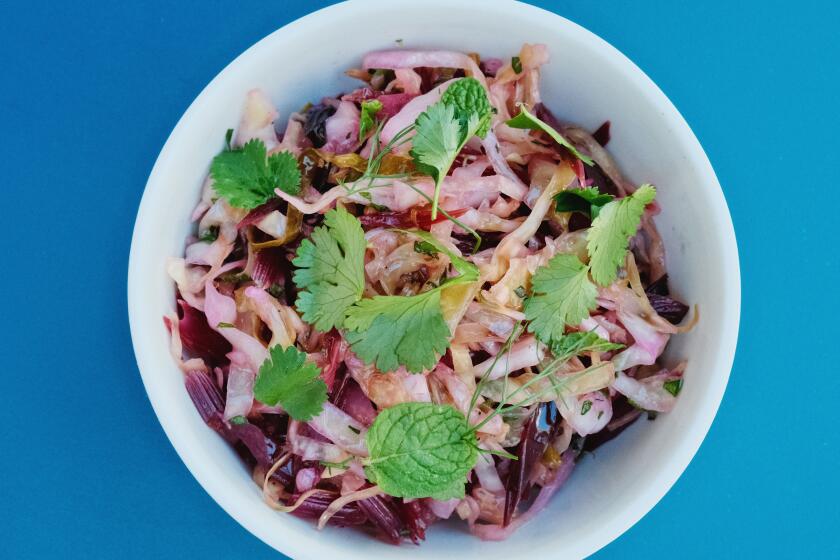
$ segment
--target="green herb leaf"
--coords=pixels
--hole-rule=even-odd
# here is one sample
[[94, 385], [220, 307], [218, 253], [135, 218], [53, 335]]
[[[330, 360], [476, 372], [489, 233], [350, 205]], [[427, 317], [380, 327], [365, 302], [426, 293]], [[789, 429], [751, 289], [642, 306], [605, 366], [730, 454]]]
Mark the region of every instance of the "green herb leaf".
[[211, 226], [204, 232], [199, 236], [199, 241], [210, 243], [214, 242], [218, 238], [219, 232], [219, 226]]
[[426, 241], [415, 241], [414, 246], [414, 251], [418, 253], [427, 255], [433, 258], [437, 258], [439, 254], [436, 247], [432, 244]]
[[563, 338], [566, 325], [576, 325], [583, 321], [596, 306], [597, 288], [590, 280], [587, 267], [573, 254], [557, 254], [545, 266], [538, 269], [532, 279], [532, 296], [525, 301], [524, 308], [526, 317], [530, 322], [527, 329], [545, 343], [558, 342]]
[[232, 146], [231, 144], [234, 132], [234, 129], [230, 128], [226, 130], [225, 139], [225, 149], [226, 151], [230, 151], [232, 150]]
[[521, 285], [514, 289], [514, 291], [515, 295], [521, 299], [525, 298], [527, 294], [527, 290]]
[[217, 324], [217, 328], [221, 329], [222, 328], [235, 328], [235, 325], [231, 323], [227, 322], [220, 322]]
[[607, 194], [603, 194], [595, 187], [589, 187], [585, 188], [580, 188], [563, 190], [555, 196], [556, 212], [579, 212], [593, 219], [597, 217], [602, 207], [614, 199], [613, 195]]
[[344, 322], [346, 310], [360, 298], [364, 289], [364, 255], [366, 243], [361, 225], [356, 218], [340, 207], [326, 213], [323, 225], [315, 229], [310, 238], [302, 241], [292, 262], [297, 268], [292, 278], [299, 290], [296, 305], [304, 320], [324, 333], [335, 327], [341, 327]]
[[663, 388], [675, 397], [679, 394], [682, 388], [683, 382], [683, 378], [678, 379], [670, 380], [663, 383]]
[[232, 417], [229, 421], [230, 424], [237, 425], [243, 425], [248, 423], [247, 418], [241, 415], [237, 415], [239, 416]]
[[299, 193], [301, 176], [295, 156], [289, 152], [280, 152], [267, 157], [265, 146], [261, 140], [254, 139], [245, 144], [242, 148], [230, 151], [224, 151], [215, 157], [211, 165], [210, 173], [213, 180], [213, 188], [218, 195], [224, 198], [233, 206], [248, 209], [252, 209], [264, 203], [275, 196], [274, 189], [279, 188], [288, 193], [295, 195]]
[[591, 409], [593, 404], [591, 400], [586, 400], [582, 403], [581, 410], [581, 416], [586, 415]]
[[565, 147], [576, 157], [588, 165], [593, 166], [593, 160], [579, 152], [569, 141], [553, 128], [530, 112], [524, 105], [520, 105], [520, 110], [519, 114], [506, 122], [507, 125], [514, 128], [534, 130], [540, 130], [546, 133], [559, 144]]
[[320, 377], [320, 369], [312, 363], [306, 362], [306, 354], [291, 346], [285, 349], [277, 345], [270, 349], [268, 358], [261, 366], [253, 388], [256, 400], [270, 406], [280, 405], [294, 420], [306, 421], [320, 413], [327, 398], [327, 386]]
[[476, 282], [479, 278], [479, 270], [477, 266], [458, 255], [445, 245], [431, 233], [423, 230], [398, 230], [421, 238], [423, 242], [430, 246], [438, 252], [446, 254], [449, 258], [452, 265], [459, 274], [458, 276], [448, 278], [442, 283], [441, 287]]
[[486, 94], [484, 87], [476, 78], [468, 77], [455, 82], [442, 94], [440, 102], [454, 107], [456, 115], [467, 135], [466, 141], [474, 135], [484, 138], [488, 131], [494, 110]]
[[442, 500], [463, 497], [467, 475], [477, 461], [477, 442], [475, 434], [462, 414], [452, 406], [429, 403], [409, 402], [399, 404], [381, 411], [367, 432], [366, 439], [370, 454], [365, 470], [367, 477], [389, 495], [406, 498], [422, 498], [429, 497]]
[[585, 353], [592, 352], [596, 352], [600, 353], [624, 348], [624, 345], [620, 344], [612, 343], [599, 337], [595, 332], [589, 331], [582, 332], [574, 332], [563, 335], [559, 340], [555, 341], [551, 346], [552, 353], [556, 358], [565, 359]]
[[448, 347], [451, 334], [442, 314], [439, 288], [413, 296], [378, 296], [360, 301], [348, 309], [344, 325], [347, 330], [345, 337], [356, 354], [367, 363], [374, 363], [381, 372], [393, 371], [403, 364], [411, 373], [433, 368], [439, 357]]
[[522, 69], [521, 60], [519, 56], [514, 56], [511, 60], [511, 65], [513, 70], [518, 74], [522, 73]]
[[482, 84], [472, 77], [460, 79], [448, 87], [439, 101], [418, 116], [415, 122], [415, 135], [412, 141], [411, 155], [417, 170], [432, 177], [435, 181], [435, 189], [432, 202], [432, 219], [436, 218], [441, 183], [448, 172], [456, 157], [468, 140], [476, 135], [484, 137], [489, 129], [493, 111]]
[[373, 99], [362, 101], [361, 108], [359, 126], [359, 138], [364, 138], [369, 131], [374, 129], [376, 125], [375, 115], [383, 108], [382, 102], [377, 99]]
[[645, 206], [654, 200], [656, 193], [655, 188], [647, 184], [642, 186], [629, 196], [608, 203], [600, 211], [598, 217], [594, 219], [587, 235], [587, 246], [590, 257], [590, 266], [593, 280], [602, 286], [608, 286], [617, 278], [617, 268], [623, 264], [630, 239], [637, 232]]

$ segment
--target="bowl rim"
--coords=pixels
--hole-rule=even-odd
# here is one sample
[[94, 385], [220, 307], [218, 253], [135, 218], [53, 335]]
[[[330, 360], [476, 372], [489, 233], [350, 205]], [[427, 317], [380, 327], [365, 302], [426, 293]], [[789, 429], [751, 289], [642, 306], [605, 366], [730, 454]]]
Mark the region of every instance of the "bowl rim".
[[[741, 287], [738, 249], [730, 213], [718, 180], [705, 152], [688, 124], [670, 100], [646, 74], [620, 51], [592, 32], [558, 14], [532, 5], [510, 0], [459, 0], [459, 4], [473, 5], [477, 8], [517, 10], [534, 17], [548, 18], [557, 23], [558, 33], [574, 33], [625, 68], [628, 75], [663, 113], [663, 118], [674, 125], [675, 132], [694, 148], [693, 159], [699, 166], [697, 173], [704, 178], [705, 188], [718, 216], [724, 262], [729, 275], [723, 290], [731, 300], [728, 313], [722, 321], [729, 335], [722, 338], [714, 381], [709, 388], [714, 406], [702, 409], [694, 420], [692, 433], [662, 468], [655, 485], [625, 508], [623, 513], [571, 547], [570, 553], [582, 557], [590, 555], [610, 543], [634, 525], [658, 503], [685, 470], [705, 438], [722, 400], [734, 360], [740, 321]], [[375, 11], [378, 6], [393, 6], [395, 0], [348, 0], [319, 9], [288, 23], [259, 40], [226, 65], [193, 100], [170, 133], [149, 175], [138, 210], [133, 231], [129, 256], [127, 291], [129, 322], [135, 356], [145, 389], [160, 424], [180, 458], [194, 477], [215, 502], [243, 527], [275, 550], [295, 558], [312, 557], [311, 539], [284, 539], [268, 531], [266, 525], [258, 520], [267, 514], [242, 505], [238, 497], [213, 478], [214, 467], [201, 464], [191, 456], [186, 435], [167, 415], [155, 395], [153, 377], [144, 365], [147, 351], [140, 335], [139, 316], [144, 296], [142, 286], [143, 271], [137, 257], [143, 225], [154, 212], [148, 194], [168, 160], [173, 157], [173, 147], [184, 125], [198, 110], [201, 100], [210, 94], [239, 63], [271, 45], [273, 38], [284, 33], [301, 30], [328, 15], [336, 18], [347, 11], [361, 9]], [[447, 0], [424, 0], [424, 5], [435, 4], [445, 8]], [[416, 3], [406, 0], [396, 0], [409, 6]]]

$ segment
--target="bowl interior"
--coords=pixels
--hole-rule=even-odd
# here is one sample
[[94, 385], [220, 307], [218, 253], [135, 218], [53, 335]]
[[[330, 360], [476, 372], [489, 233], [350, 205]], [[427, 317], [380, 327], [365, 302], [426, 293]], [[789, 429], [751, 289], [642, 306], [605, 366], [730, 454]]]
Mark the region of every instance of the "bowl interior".
[[[320, 558], [340, 550], [340, 558], [399, 557], [437, 557], [444, 553], [487, 559], [515, 557], [522, 548], [554, 558], [589, 555], [632, 525], [662, 497], [686, 466], [705, 435], [720, 402], [731, 365], [737, 333], [740, 296], [738, 263], [732, 224], [717, 180], [698, 142], [673, 106], [642, 72], [605, 42], [567, 20], [533, 7], [512, 2], [460, 1], [455, 5], [437, 0], [420, 3], [374, 1], [345, 3], [317, 12], [272, 34], [237, 59], [206, 88], [181, 119], [162, 152], [147, 185], [136, 224], [129, 270], [129, 311], [137, 361], [156, 414], [183, 460], [207, 491], [244, 526], [272, 546], [296, 558]], [[354, 531], [329, 528], [319, 534], [310, 523], [266, 508], [248, 472], [227, 445], [202, 423], [183, 387], [182, 376], [168, 354], [168, 336], [160, 318], [173, 310], [173, 287], [164, 270], [166, 257], [181, 255], [190, 228], [189, 218], [211, 159], [221, 148], [225, 130], [236, 126], [247, 90], [258, 87], [268, 91], [284, 118], [307, 102], [357, 86], [342, 74], [370, 50], [394, 47], [397, 39], [410, 48], [447, 48], [506, 58], [517, 53], [523, 42], [547, 44], [552, 61], [544, 67], [541, 90], [545, 102], [560, 118], [594, 129], [606, 119], [612, 122], [611, 152], [632, 181], [655, 183], [663, 213], [656, 219], [666, 245], [672, 288], [686, 301], [700, 306], [701, 322], [691, 333], [673, 338], [668, 351], [668, 360], [688, 359], [685, 386], [675, 410], [653, 422], [640, 422], [592, 456], [586, 457], [546, 512], [503, 543], [484, 543], [473, 538], [458, 524], [434, 526], [422, 547], [390, 547]]]

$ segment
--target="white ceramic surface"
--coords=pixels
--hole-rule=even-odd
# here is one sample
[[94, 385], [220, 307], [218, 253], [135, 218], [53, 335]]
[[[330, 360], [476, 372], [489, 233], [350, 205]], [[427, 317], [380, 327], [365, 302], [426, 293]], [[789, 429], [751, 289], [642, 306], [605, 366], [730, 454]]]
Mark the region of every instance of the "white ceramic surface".
[[[727, 206], [710, 163], [688, 125], [661, 91], [636, 66], [603, 40], [557, 15], [521, 3], [481, 0], [403, 2], [375, 0], [347, 2], [313, 13], [271, 34], [241, 55], [211, 82], [184, 114], [162, 150], [149, 179], [137, 217], [129, 262], [128, 303], [135, 354], [149, 398], [163, 427], [183, 461], [208, 493], [244, 527], [273, 547], [296, 559], [440, 558], [443, 554], [461, 559], [576, 558], [591, 554], [624, 532], [653, 507], [683, 471], [705, 437], [723, 395], [735, 351], [740, 309], [740, 281], [736, 242]], [[545, 101], [559, 117], [593, 129], [606, 119], [612, 120], [611, 151], [632, 181], [656, 184], [663, 213], [656, 219], [666, 244], [671, 284], [684, 301], [700, 304], [701, 322], [690, 334], [674, 337], [668, 351], [669, 359], [688, 359], [685, 386], [675, 410], [653, 422], [640, 422], [592, 457], [586, 457], [546, 512], [503, 543], [480, 542], [457, 525], [435, 524], [423, 546], [392, 547], [351, 530], [330, 528], [318, 533], [311, 523], [269, 510], [242, 464], [221, 438], [203, 424], [184, 389], [183, 380], [168, 351], [168, 336], [160, 317], [173, 310], [174, 289], [163, 268], [168, 255], [182, 255], [184, 240], [191, 228], [189, 219], [210, 161], [220, 149], [225, 130], [237, 124], [246, 91], [259, 86], [269, 92], [284, 118], [307, 101], [350, 89], [355, 84], [342, 74], [370, 50], [393, 47], [396, 39], [411, 47], [447, 48], [506, 58], [516, 53], [523, 42], [547, 44], [552, 60], [543, 70], [542, 93]]]

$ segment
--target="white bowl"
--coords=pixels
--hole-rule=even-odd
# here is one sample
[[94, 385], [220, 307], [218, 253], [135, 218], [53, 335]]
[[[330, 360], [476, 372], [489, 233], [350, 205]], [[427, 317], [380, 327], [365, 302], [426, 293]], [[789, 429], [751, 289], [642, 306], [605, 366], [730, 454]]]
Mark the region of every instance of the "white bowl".
[[[660, 90], [640, 69], [602, 39], [560, 16], [518, 2], [479, 0], [403, 2], [375, 0], [353, 1], [329, 7], [291, 23], [257, 43], [224, 69], [190, 106], [170, 136], [153, 169], [138, 212], [129, 262], [128, 293], [130, 324], [138, 366], [155, 412], [180, 457], [208, 493], [245, 528], [279, 551], [297, 559], [438, 558], [445, 554], [457, 558], [507, 559], [519, 557], [523, 551], [535, 558], [575, 558], [589, 555], [619, 536], [651, 509], [682, 473], [705, 437], [724, 393], [736, 346], [740, 303], [739, 265], [733, 227], [721, 189], [706, 155], [684, 119]], [[506, 58], [517, 52], [523, 42], [547, 44], [552, 60], [544, 69], [541, 89], [545, 102], [561, 118], [593, 129], [607, 119], [613, 121], [610, 150], [631, 180], [656, 184], [663, 213], [656, 219], [666, 245], [672, 288], [687, 302], [700, 304], [701, 320], [692, 333], [674, 337], [668, 351], [669, 360], [688, 359], [685, 385], [675, 410], [653, 422], [640, 422], [581, 464], [547, 510], [504, 543], [478, 541], [457, 524], [435, 524], [423, 546], [392, 547], [353, 530], [330, 528], [318, 533], [310, 522], [269, 510], [246, 468], [222, 439], [202, 422], [184, 388], [183, 378], [167, 351], [169, 338], [160, 318], [174, 308], [174, 288], [164, 269], [166, 257], [181, 255], [190, 226], [189, 218], [211, 159], [220, 149], [225, 130], [237, 124], [247, 90], [258, 87], [268, 91], [284, 117], [307, 101], [355, 87], [342, 71], [357, 65], [366, 51], [392, 47], [398, 38], [407, 46], [446, 48]]]

